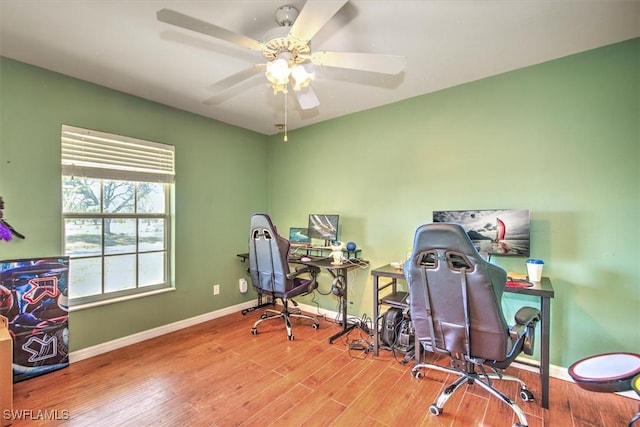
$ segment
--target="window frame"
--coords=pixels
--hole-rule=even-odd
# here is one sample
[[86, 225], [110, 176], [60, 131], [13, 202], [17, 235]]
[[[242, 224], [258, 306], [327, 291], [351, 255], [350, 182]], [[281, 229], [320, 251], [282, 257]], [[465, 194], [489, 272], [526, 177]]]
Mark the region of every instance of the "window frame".
[[[174, 261], [173, 246], [173, 185], [174, 169], [173, 146], [100, 132], [62, 125], [62, 171], [61, 175], [62, 203], [62, 252], [70, 257], [70, 281], [73, 274], [73, 266], [74, 260], [95, 258], [100, 260], [100, 293], [72, 298], [69, 294], [69, 305], [71, 309], [111, 303], [124, 299], [134, 298], [174, 289], [172, 270]], [[145, 151], [148, 147], [164, 149], [171, 152], [170, 167], [164, 164], [166, 159], [162, 159], [164, 171], [160, 171], [152, 164], [150, 173], [144, 169], [149, 163], [146, 152], [140, 157], [145, 164], [138, 167], [126, 162], [127, 158], [119, 153], [118, 163], [128, 163], [123, 169], [118, 169], [121, 165], [110, 164], [110, 158], [104, 163], [100, 163], [100, 154], [96, 156], [95, 146], [91, 141], [108, 140], [109, 150], [101, 149], [109, 157], [113, 158], [110, 146], [123, 141], [130, 147], [140, 145]], [[65, 186], [67, 177], [96, 179], [100, 186], [99, 193], [100, 204], [99, 212], [65, 212]], [[99, 252], [82, 255], [67, 253], [68, 248], [66, 222], [78, 219], [99, 219], [101, 224]], [[135, 246], [132, 251], [109, 253], [105, 244], [105, 222], [109, 219], [135, 219]], [[134, 255], [134, 286], [126, 289], [106, 291], [106, 272], [105, 265], [109, 258], [123, 255]], [[132, 202], [134, 212], [105, 212], [104, 185], [105, 181], [117, 181], [134, 184], [134, 192]], [[163, 212], [138, 212], [138, 192], [140, 183], [161, 184], [164, 198]], [[163, 281], [157, 284], [141, 285], [144, 279], [140, 274], [139, 258], [141, 254], [163, 253]], [[162, 249], [141, 250], [141, 222], [148, 219], [161, 219], [164, 223]], [[87, 157], [82, 149], [85, 136], [92, 146]], [[69, 144], [65, 144], [65, 131], [67, 136], [73, 133], [73, 150], [69, 150]], [[166, 153], [162, 152], [159, 156], [164, 157]]]

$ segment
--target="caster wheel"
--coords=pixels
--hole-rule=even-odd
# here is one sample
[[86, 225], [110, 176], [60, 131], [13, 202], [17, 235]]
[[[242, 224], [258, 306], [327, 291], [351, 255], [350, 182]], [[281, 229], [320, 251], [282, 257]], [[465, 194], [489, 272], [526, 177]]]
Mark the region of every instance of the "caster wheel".
[[433, 415], [437, 415], [435, 416], [442, 414], [442, 409], [438, 408], [435, 404], [433, 404], [429, 406], [429, 412]]
[[412, 376], [418, 379], [423, 377], [422, 372], [418, 370], [412, 370], [411, 373]]
[[514, 422], [513, 427], [529, 427], [526, 425], [524, 425], [520, 423], [515, 423]]
[[258, 333], [257, 329], [256, 328], [252, 328], [251, 330], [251, 334], [253, 335], [257, 335]]
[[292, 335], [288, 336], [288, 340], [291, 341], [295, 340], [294, 339], [294, 337], [295, 336]]
[[314, 330], [315, 328], [315, 330], [319, 329], [320, 325], [318, 323], [314, 323], [312, 326]]
[[526, 389], [522, 389], [519, 394], [521, 399], [526, 402], [527, 401], [532, 401], [534, 400], [534, 396], [532, 392], [531, 391]]
[[265, 319], [269, 316], [265, 313], [263, 313], [260, 317], [260, 319]]

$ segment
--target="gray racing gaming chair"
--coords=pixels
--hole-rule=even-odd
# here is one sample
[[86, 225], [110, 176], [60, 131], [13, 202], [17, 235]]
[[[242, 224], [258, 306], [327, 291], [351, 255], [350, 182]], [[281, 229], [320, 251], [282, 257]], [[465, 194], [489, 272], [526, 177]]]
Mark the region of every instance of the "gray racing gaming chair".
[[289, 302], [298, 305], [292, 298], [313, 292], [318, 286], [316, 278], [320, 271], [318, 267], [302, 266], [291, 272], [289, 268], [288, 256], [290, 245], [288, 240], [278, 235], [275, 227], [267, 214], [258, 213], [251, 216], [249, 244], [249, 269], [252, 283], [258, 293], [269, 296], [274, 300], [279, 298], [282, 302], [282, 311], [268, 309], [262, 314], [260, 319], [255, 322], [251, 330], [252, 335], [258, 333], [257, 326], [264, 321], [280, 318], [284, 320], [289, 341], [294, 339], [290, 317], [304, 318], [312, 321], [312, 327], [315, 329], [319, 328], [319, 322], [315, 317], [303, 314], [297, 308], [289, 309]]
[[526, 401], [533, 400], [533, 395], [520, 379], [502, 373], [522, 351], [530, 356], [533, 351], [534, 328], [541, 315], [538, 309], [524, 306], [515, 314], [515, 326], [511, 327], [506, 323], [501, 307], [501, 300], [506, 281], [506, 271], [485, 261], [479, 254], [461, 225], [450, 223], [434, 223], [420, 226], [415, 233], [412, 257], [404, 263], [404, 273], [409, 286], [411, 318], [415, 329], [415, 335], [423, 350], [443, 354], [450, 357], [451, 367], [445, 367], [420, 361], [412, 370], [413, 377], [421, 377], [423, 368], [441, 371], [460, 376], [457, 380], [443, 390], [429, 409], [432, 414], [440, 415], [448, 398], [464, 383], [477, 384], [507, 404], [517, 414], [518, 422], [513, 426], [527, 426], [527, 420], [523, 411], [514, 401], [496, 388], [492, 380], [511, 380], [520, 383], [520, 397]]

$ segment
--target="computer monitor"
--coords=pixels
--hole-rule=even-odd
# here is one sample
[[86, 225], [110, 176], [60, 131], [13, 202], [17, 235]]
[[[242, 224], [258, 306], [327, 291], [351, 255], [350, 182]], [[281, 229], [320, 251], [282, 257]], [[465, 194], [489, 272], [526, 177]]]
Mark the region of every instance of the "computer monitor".
[[530, 256], [530, 211], [525, 209], [496, 209], [494, 210], [465, 210], [443, 211], [433, 211], [433, 222], [449, 222], [461, 224], [478, 250], [482, 254], [509, 256]]
[[308, 228], [292, 227], [289, 230], [289, 240], [292, 245], [306, 245], [310, 244], [310, 238], [308, 234]]
[[308, 224], [308, 236], [313, 239], [320, 239], [324, 240], [327, 246], [333, 241], [338, 240], [338, 229], [339, 215], [333, 214], [310, 214]]

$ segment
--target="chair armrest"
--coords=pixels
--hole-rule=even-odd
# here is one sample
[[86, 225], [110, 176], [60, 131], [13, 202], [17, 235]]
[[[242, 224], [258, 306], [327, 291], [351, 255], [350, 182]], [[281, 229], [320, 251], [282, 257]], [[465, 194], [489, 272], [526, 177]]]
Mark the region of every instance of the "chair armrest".
[[292, 280], [303, 274], [309, 273], [314, 279], [320, 272], [320, 268], [313, 266], [305, 265], [296, 268], [295, 271], [290, 272], [287, 276], [288, 280]]
[[522, 351], [528, 355], [533, 355], [534, 340], [535, 336], [534, 331], [536, 323], [540, 320], [541, 313], [538, 309], [530, 307], [521, 307], [514, 316], [516, 324], [510, 330], [510, 335], [515, 339], [519, 341], [522, 340]]
[[[286, 277], [290, 280], [301, 281], [302, 283], [306, 283], [307, 289], [307, 294], [312, 292], [318, 287], [317, 281], [317, 277], [320, 272], [320, 268], [315, 266], [304, 265], [306, 266], [297, 267], [295, 271], [289, 273]], [[308, 278], [300, 278], [299, 276], [308, 274], [310, 277]]]
[[532, 307], [521, 307], [516, 313], [514, 317], [516, 324], [521, 325], [527, 325], [533, 322], [539, 321], [541, 315], [540, 310]]

